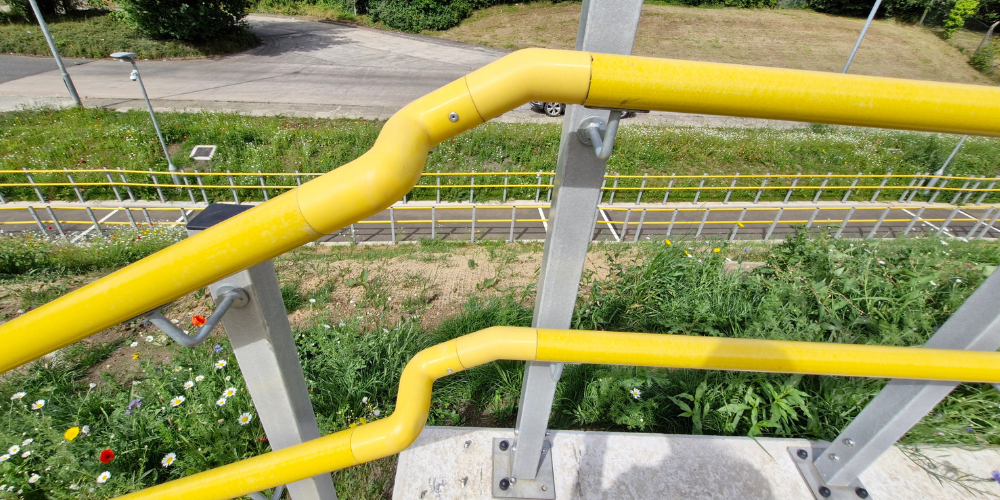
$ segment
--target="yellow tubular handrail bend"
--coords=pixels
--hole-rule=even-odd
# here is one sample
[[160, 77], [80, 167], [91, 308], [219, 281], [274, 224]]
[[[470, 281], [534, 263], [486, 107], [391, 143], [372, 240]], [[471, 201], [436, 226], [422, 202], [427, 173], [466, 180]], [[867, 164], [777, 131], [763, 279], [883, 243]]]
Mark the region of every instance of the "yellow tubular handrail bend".
[[438, 378], [499, 359], [509, 360], [615, 364], [676, 368], [713, 369], [827, 375], [901, 378], [1000, 383], [1000, 353], [932, 349], [648, 334], [539, 329], [512, 327], [493, 327], [433, 346], [417, 354], [405, 367], [400, 380], [395, 411], [387, 418], [300, 444], [152, 487], [119, 498], [130, 500], [190, 498], [221, 500], [231, 498], [398, 453], [410, 445], [418, 436], [426, 421], [430, 405], [432, 384]]
[[540, 49], [527, 49], [510, 54], [409, 104], [387, 121], [373, 148], [358, 159], [282, 195], [0, 326], [0, 373], [169, 302], [217, 280], [302, 245], [384, 209], [407, 193], [418, 181], [429, 149], [442, 141], [531, 100], [562, 102], [600, 107], [704, 113], [1000, 136], [1000, 88], [801, 71]]

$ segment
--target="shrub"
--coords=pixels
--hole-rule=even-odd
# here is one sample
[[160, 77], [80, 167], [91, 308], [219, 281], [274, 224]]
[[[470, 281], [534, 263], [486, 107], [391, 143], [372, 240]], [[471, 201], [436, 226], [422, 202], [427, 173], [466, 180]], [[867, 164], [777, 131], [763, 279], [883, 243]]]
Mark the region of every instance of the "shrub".
[[972, 56], [969, 64], [979, 71], [985, 73], [991, 72], [993, 66], [995, 54], [994, 48], [990, 45], [986, 45]]
[[187, 2], [183, 0], [123, 0], [118, 3], [125, 13], [125, 21], [129, 26], [154, 38], [171, 38], [192, 42], [201, 42], [217, 38], [222, 35], [233, 33], [244, 27], [243, 19], [255, 2], [251, 0], [220, 0], [201, 2]]
[[[37, 0], [37, 3], [43, 17], [49, 19], [59, 14], [65, 14], [76, 10], [80, 3], [76, 0]], [[7, 0], [7, 4], [10, 6], [12, 17], [24, 19], [31, 22], [37, 22], [30, 4], [29, 0]]]
[[956, 31], [964, 26], [966, 19], [975, 13], [979, 5], [978, 0], [958, 0], [949, 13], [943, 24], [944, 28], [944, 39], [950, 39]]

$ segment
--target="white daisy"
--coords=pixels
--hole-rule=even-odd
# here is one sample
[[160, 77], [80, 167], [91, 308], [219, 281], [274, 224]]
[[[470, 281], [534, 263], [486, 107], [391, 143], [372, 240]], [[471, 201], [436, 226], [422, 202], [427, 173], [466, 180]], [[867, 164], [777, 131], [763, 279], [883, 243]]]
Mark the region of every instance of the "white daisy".
[[134, 347], [133, 348], [138, 346], [138, 342], [136, 341], [132, 341], [134, 342], [130, 343], [130, 347]]
[[376, 409], [373, 412], [374, 416], [378, 417], [379, 415], [380, 417], [380, 410]]
[[[4, 455], [0, 455], [0, 462], [4, 462], [10, 459], [11, 457], [11, 455], [7, 454], [2, 454]], [[0, 488], [0, 489], [4, 489], [2, 488]]]
[[81, 428], [81, 432], [86, 435], [89, 435], [90, 431], [90, 429], [89, 425], [85, 425]]
[[168, 467], [174, 463], [176, 459], [176, 454], [172, 452], [164, 456], [162, 460], [161, 461], [162, 466], [164, 467]]
[[103, 471], [97, 478], [96, 482], [99, 484], [103, 484], [107, 482], [110, 478], [112, 474], [108, 471]]
[[12, 456], [18, 454], [20, 451], [20, 446], [16, 445], [12, 445], [8, 450], [8, 454]]
[[309, 301], [311, 303], [316, 303], [316, 299], [314, 298], [310, 298]]
[[200, 382], [204, 380], [205, 376], [203, 375], [197, 375], [194, 380], [197, 382]]
[[194, 387], [195, 383], [192, 381], [190, 380], [184, 383], [184, 389], [189, 389], [193, 387]]
[[633, 388], [630, 392], [630, 393], [635, 399], [639, 399], [641, 395], [641, 391], [637, 388]]
[[234, 387], [228, 387], [224, 392], [223, 396], [227, 398], [231, 397], [235, 395], [237, 391]]
[[11, 396], [11, 400], [19, 400], [23, 398], [26, 394], [25, 392], [18, 392]]
[[98, 385], [95, 383], [90, 383], [89, 386], [90, 389], [92, 389], [96, 387]]
[[176, 366], [178, 367], [175, 367], [174, 371], [177, 372], [178, 372], [182, 371], [182, 367], [180, 366]]
[[23, 441], [21, 446], [27, 446], [33, 442], [33, 438], [28, 438]]
[[244, 413], [239, 416], [238, 421], [240, 425], [245, 425], [249, 424], [252, 419], [252, 415], [249, 413]]
[[227, 400], [227, 398], [223, 397], [219, 399], [218, 399], [215, 404], [220, 407], [224, 406], [226, 404]]
[[33, 484], [40, 480], [40, 476], [37, 474], [33, 474], [29, 477], [28, 482], [32, 484]]
[[230, 381], [231, 377], [232, 376], [226, 376], [224, 380], [226, 381]]
[[40, 409], [45, 406], [46, 401], [42, 399], [35, 401], [31, 406], [31, 410], [36, 410]]
[[154, 337], [150, 335], [148, 336], [147, 336], [143, 339], [147, 342], [152, 342], [154, 341]]
[[76, 491], [80, 489], [80, 487], [79, 486], [75, 484], [72, 484], [67, 488], [73, 491]]
[[33, 453], [29, 450], [24, 452], [21, 455], [22, 458], [27, 458]]
[[215, 365], [216, 369], [220, 369], [224, 368], [228, 364], [226, 360], [220, 360], [215, 363]]
[[179, 320], [175, 319], [170, 319], [171, 323], [175, 324], [175, 325], [179, 323]]
[[184, 402], [186, 398], [183, 396], [177, 396], [170, 401], [170, 406], [172, 407], [176, 407], [183, 403]]

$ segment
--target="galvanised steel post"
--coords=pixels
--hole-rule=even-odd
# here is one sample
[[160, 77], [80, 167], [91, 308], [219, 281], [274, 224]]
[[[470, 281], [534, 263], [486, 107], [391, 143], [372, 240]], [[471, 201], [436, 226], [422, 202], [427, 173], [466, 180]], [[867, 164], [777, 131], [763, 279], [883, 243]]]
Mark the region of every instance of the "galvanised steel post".
[[49, 47], [60, 70], [63, 81], [73, 100], [75, 105], [82, 108], [83, 106], [73, 83], [66, 69], [56, 46], [37, 4], [36, 0], [29, 0], [30, 4]]
[[[239, 287], [249, 296], [245, 307], [228, 309], [221, 320], [240, 366], [253, 368], [241, 371], [272, 450], [278, 450], [321, 437], [285, 308], [281, 298], [280, 288], [272, 261], [268, 260], [209, 285], [209, 290], [215, 300], [220, 301], [221, 290], [227, 287]], [[285, 485], [291, 498], [295, 500], [337, 500], [331, 475], [326, 473]], [[211, 205], [187, 226], [189, 235], [199, 232], [224, 219], [250, 208], [219, 205]], [[213, 207], [225, 207], [224, 212], [211, 213]], [[199, 222], [203, 217], [209, 222]]]
[[[882, 390], [814, 462], [815, 467], [828, 484], [838, 486], [846, 485], [859, 476], [914, 425], [927, 414], [959, 384], [952, 382], [893, 379]], [[927, 348], [994, 352], [1000, 345], [1000, 309], [996, 305], [996, 297], [1000, 296], [1000, 272], [994, 272], [939, 329], [925, 344]]]
[[[533, 322], [533, 326], [539, 328], [570, 328], [571, 321], [589, 243], [593, 235], [607, 162], [598, 158], [592, 146], [582, 143], [578, 137], [578, 128], [587, 118], [596, 117], [608, 121], [611, 112], [569, 105], [564, 120], [554, 183], [554, 195], [549, 215], [550, 223], [541, 264]], [[561, 363], [528, 362], [523, 380], [515, 431], [517, 438], [512, 467], [511, 476], [518, 479], [532, 479], [536, 478], [556, 386], [562, 371]], [[627, 55], [631, 53], [643, 0], [584, 0], [575, 50]]]
[[842, 73], [847, 73], [858, 50], [867, 32], [880, 5], [882, 0], [876, 0], [864, 25], [862, 30], [842, 71]]

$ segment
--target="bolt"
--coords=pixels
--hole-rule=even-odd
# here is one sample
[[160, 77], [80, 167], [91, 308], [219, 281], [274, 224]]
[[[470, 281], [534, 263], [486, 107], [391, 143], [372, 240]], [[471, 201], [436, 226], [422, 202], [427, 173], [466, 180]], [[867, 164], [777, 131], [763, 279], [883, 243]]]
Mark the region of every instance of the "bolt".
[[459, 115], [455, 112], [451, 112], [448, 117], [451, 122], [457, 122], [459, 119]]
[[516, 484], [517, 480], [517, 479], [512, 477], [508, 479], [511, 485]]
[[825, 498], [829, 498], [832, 494], [831, 490], [827, 487], [825, 486], [821, 486], [818, 490], [819, 494], [823, 497]]
[[543, 491], [547, 491], [547, 486], [543, 485], [541, 487], [542, 492]]
[[849, 447], [853, 447], [855, 444], [854, 440], [850, 438], [845, 438], [843, 442], [844, 442], [845, 445]]
[[804, 460], [808, 458], [808, 453], [805, 449], [800, 449], [797, 451], [797, 455], [799, 458]]
[[509, 442], [506, 440], [502, 440], [499, 444], [499, 449], [502, 451], [506, 451], [509, 447]]
[[471, 445], [471, 440], [466, 440], [464, 444], [464, 447], [467, 448]]
[[832, 453], [828, 456], [830, 460], [835, 462], [839, 461], [839, 457], [837, 454], [833, 453]]
[[454, 370], [450, 368], [448, 368], [447, 371], [447, 373], [452, 374], [450, 373], [454, 373]]
[[869, 494], [865, 488], [859, 487], [857, 488], [856, 488], [855, 492], [857, 496], [863, 499], [868, 498]]
[[551, 431], [546, 431], [545, 434], [546, 438], [547, 437], [551, 436]]
[[506, 478], [504, 478], [499, 481], [499, 488], [504, 491], [508, 489], [510, 485], [510, 481]]

